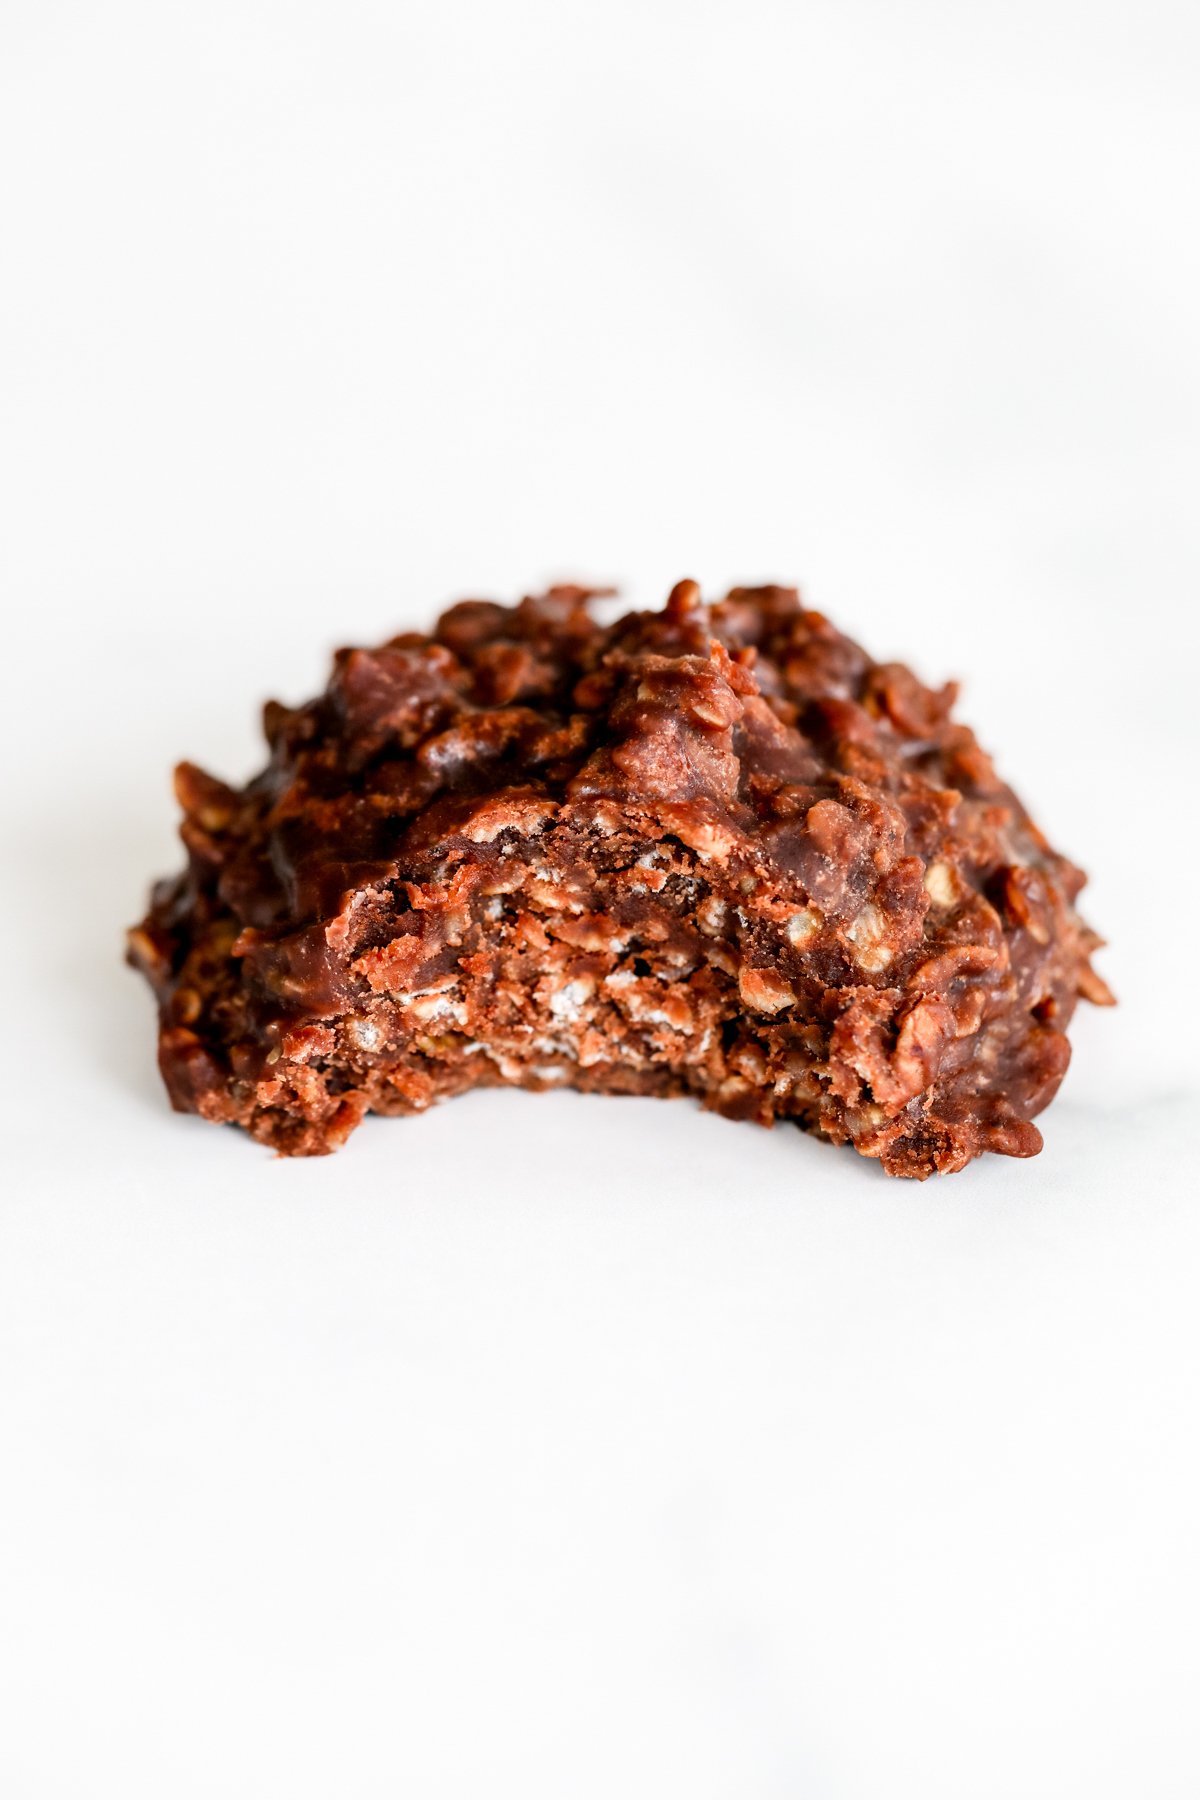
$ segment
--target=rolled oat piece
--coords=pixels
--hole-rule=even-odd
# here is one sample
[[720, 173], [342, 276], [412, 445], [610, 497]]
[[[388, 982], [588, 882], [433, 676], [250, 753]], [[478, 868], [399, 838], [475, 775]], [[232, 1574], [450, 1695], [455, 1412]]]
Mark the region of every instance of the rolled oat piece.
[[240, 1126], [285, 1155], [335, 1150], [367, 1113], [410, 1114], [477, 1085], [696, 1097], [709, 1109], [768, 1125], [782, 1118], [879, 1161], [892, 1176], [954, 1171], [985, 1151], [1028, 1157], [1043, 1144], [1033, 1119], [1055, 1095], [1070, 1056], [1065, 1030], [1078, 998], [1112, 1002], [1089, 957], [1100, 941], [1074, 910], [1084, 875], [1052, 849], [952, 709], [955, 687], [929, 690], [901, 663], [876, 663], [787, 587], [742, 588], [706, 607], [694, 581], [679, 582], [663, 610], [599, 624], [589, 605], [599, 591], [564, 585], [514, 607], [469, 600], [447, 610], [432, 631], [338, 652], [326, 693], [300, 708], [266, 705], [267, 767], [239, 792], [185, 762], [175, 773], [187, 867], [155, 888], [148, 917], [129, 934], [129, 955], [159, 999], [159, 1063], [174, 1108]]

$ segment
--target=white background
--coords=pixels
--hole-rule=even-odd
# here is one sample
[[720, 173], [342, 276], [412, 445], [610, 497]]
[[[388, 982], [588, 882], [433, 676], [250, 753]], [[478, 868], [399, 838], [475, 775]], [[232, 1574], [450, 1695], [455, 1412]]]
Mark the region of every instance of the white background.
[[[4, 1185], [0, 1208], [0, 1790], [7, 1800], [543, 1796], [765, 1800], [1171, 1800], [1200, 1793], [1196, 1115], [1196, 813], [1200, 32], [1192, 4], [531, 4], [7, 3], [0, 41], [0, 570], [4, 599]], [[336, 642], [375, 640], [467, 593], [512, 597], [554, 575], [616, 580], [647, 605], [680, 576], [789, 579], [876, 652], [967, 679], [963, 708], [1056, 841], [1094, 873], [1087, 900], [1121, 1010], [1077, 1019], [1075, 1060], [1036, 1163], [989, 1162], [920, 1188], [786, 1130], [757, 1134], [680, 1105], [486, 1094], [413, 1122], [370, 1122], [336, 1159], [297, 1165], [167, 1109], [154, 1070], [151, 998], [119, 957], [151, 876], [177, 865], [167, 772], [182, 754], [239, 779], [256, 766], [258, 702], [312, 692]]]

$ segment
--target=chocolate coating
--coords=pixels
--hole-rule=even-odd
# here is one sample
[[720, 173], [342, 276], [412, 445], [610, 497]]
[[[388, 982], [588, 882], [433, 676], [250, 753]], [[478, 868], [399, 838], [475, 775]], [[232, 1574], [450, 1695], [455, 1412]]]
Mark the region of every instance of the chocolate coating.
[[367, 1111], [410, 1114], [477, 1084], [696, 1097], [729, 1117], [793, 1121], [909, 1177], [958, 1169], [985, 1150], [1026, 1157], [1042, 1147], [1033, 1119], [1054, 1096], [1070, 1058], [1065, 1031], [1078, 998], [1112, 1000], [1088, 959], [1099, 941], [1074, 910], [1084, 876], [1051, 848], [966, 727], [952, 720], [953, 687], [930, 691], [902, 664], [876, 663], [785, 587], [738, 589], [706, 608], [694, 582], [680, 582], [661, 613], [631, 614], [605, 628], [590, 615], [590, 590], [563, 586], [511, 608], [473, 600], [450, 608], [430, 636], [406, 632], [376, 649], [340, 650], [325, 694], [300, 708], [266, 705], [267, 767], [239, 792], [186, 763], [175, 772], [187, 868], [155, 889], [149, 916], [130, 933], [130, 960], [148, 976], [160, 1005], [160, 1065], [174, 1107], [238, 1124], [286, 1155], [336, 1149]]

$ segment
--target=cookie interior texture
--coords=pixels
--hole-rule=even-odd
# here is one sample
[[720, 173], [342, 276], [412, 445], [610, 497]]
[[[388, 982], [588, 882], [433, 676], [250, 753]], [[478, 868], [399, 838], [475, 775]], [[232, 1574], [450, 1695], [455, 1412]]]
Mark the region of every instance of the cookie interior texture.
[[130, 959], [150, 978], [160, 1005], [160, 1065], [174, 1107], [240, 1126], [284, 1154], [323, 1154], [341, 1145], [367, 1111], [406, 1115], [480, 1084], [696, 1098], [730, 1118], [793, 1122], [908, 1177], [958, 1169], [985, 1150], [1027, 1157], [1043, 1142], [1032, 1120], [1054, 1096], [1070, 1058], [1065, 1030], [1078, 998], [1112, 999], [1088, 958], [1100, 941], [1074, 911], [1084, 875], [1053, 850], [952, 709], [955, 688], [929, 689], [900, 663], [876, 663], [787, 587], [742, 588], [708, 607], [684, 580], [662, 610], [599, 624], [587, 588], [559, 587], [514, 607], [468, 600], [445, 612], [431, 635], [404, 632], [376, 649], [340, 650], [325, 694], [300, 708], [266, 705], [267, 767], [239, 792], [185, 762], [176, 773], [187, 867], [156, 887], [148, 917], [130, 933]]

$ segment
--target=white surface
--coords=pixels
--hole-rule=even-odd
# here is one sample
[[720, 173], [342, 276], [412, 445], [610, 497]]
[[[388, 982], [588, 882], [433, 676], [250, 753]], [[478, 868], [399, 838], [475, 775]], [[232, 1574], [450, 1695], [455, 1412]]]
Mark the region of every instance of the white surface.
[[[1196, 636], [1198, 35], [1193, 7], [850, 5], [67, 6], [14, 0], [1, 48], [0, 573], [6, 602], [4, 1188], [0, 1208], [0, 1790], [7, 1800], [519, 1795], [1090, 1800], [1200, 1792], [1196, 1407], [1200, 1217], [1186, 1161], [1196, 1135]], [[489, 1094], [412, 1123], [370, 1123], [337, 1159], [302, 1166], [167, 1111], [154, 1074], [150, 999], [117, 959], [150, 877], [176, 864], [167, 770], [184, 753], [236, 777], [254, 767], [258, 701], [313, 690], [335, 641], [376, 638], [469, 591], [512, 595], [556, 573], [619, 579], [648, 604], [680, 576], [789, 578], [874, 650], [968, 678], [963, 706], [1054, 837], [1095, 873], [1087, 898], [1122, 1010], [1078, 1018], [1075, 1062], [1036, 1163], [987, 1162], [946, 1183], [907, 1187], [795, 1133], [756, 1134], [676, 1105]]]

